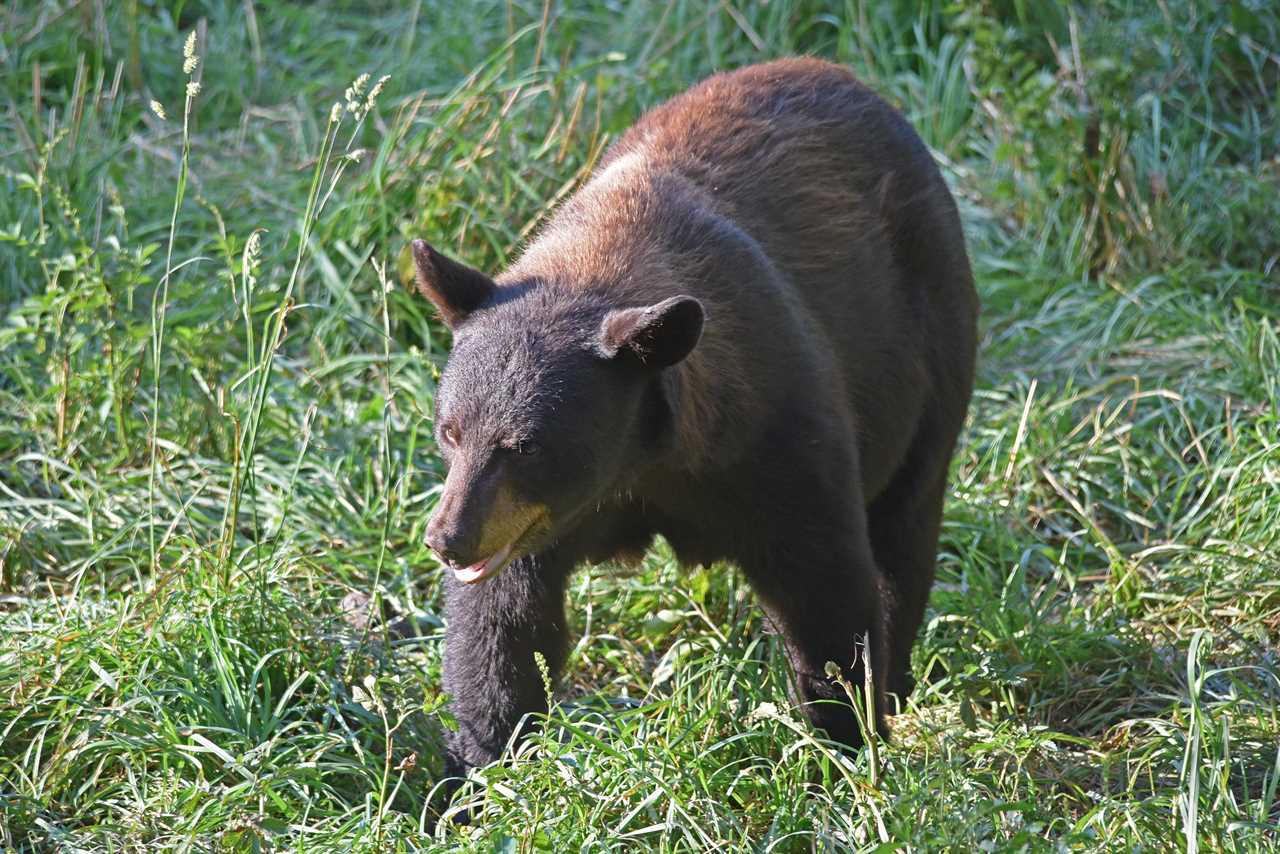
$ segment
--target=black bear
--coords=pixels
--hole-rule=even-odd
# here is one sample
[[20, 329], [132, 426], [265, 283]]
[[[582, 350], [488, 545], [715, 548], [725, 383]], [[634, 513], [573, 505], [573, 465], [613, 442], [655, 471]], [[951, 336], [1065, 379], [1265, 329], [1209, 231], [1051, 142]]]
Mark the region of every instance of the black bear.
[[593, 177], [563, 205], [510, 269], [493, 279], [414, 240], [418, 285], [453, 330], [453, 346], [436, 398], [435, 431], [449, 473], [426, 542], [447, 563], [444, 683], [460, 728], [449, 737], [447, 770], [455, 774], [498, 757], [524, 715], [546, 708], [535, 651], [556, 671], [566, 654], [565, 584], [576, 565], [641, 554], [656, 533], [666, 537], [683, 565], [730, 561], [744, 573], [785, 646], [807, 717], [834, 738], [855, 747], [862, 741], [852, 709], [824, 665], [837, 661], [855, 686], [864, 678], [857, 643], [868, 634], [880, 729], [889, 694], [911, 691], [910, 654], [931, 588], [948, 467], [972, 390], [978, 305], [956, 206], [925, 145], [902, 116], [840, 66], [812, 59], [788, 59], [716, 75], [648, 113], [607, 151]]

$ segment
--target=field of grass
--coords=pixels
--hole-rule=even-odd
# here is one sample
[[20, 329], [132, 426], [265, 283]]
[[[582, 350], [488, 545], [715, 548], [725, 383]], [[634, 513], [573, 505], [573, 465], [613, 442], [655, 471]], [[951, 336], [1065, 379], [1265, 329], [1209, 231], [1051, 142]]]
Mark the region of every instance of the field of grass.
[[[1133, 850], [1280, 850], [1280, 11], [1270, 0], [918, 3], [851, 0], [570, 0], [269, 3], [264, 0], [19, 0], [0, 9], [0, 850], [9, 851]], [[422, 235], [477, 265], [495, 270], [586, 175], [605, 146], [645, 109], [712, 71], [795, 52], [843, 61], [905, 111], [934, 151], [960, 202], [984, 307], [978, 389], [955, 466], [932, 605], [913, 660], [920, 685], [876, 756], [837, 757], [788, 705], [784, 655], [730, 566], [682, 573], [659, 542], [639, 572], [590, 567], [572, 583], [571, 610], [580, 638], [544, 729], [507, 763], [478, 771], [450, 808], [440, 797], [439, 731], [452, 722], [440, 691], [440, 568], [421, 542], [443, 476], [429, 427], [434, 383], [448, 336], [407, 283], [406, 241]], [[445, 809], [471, 811], [471, 824], [438, 820]]]

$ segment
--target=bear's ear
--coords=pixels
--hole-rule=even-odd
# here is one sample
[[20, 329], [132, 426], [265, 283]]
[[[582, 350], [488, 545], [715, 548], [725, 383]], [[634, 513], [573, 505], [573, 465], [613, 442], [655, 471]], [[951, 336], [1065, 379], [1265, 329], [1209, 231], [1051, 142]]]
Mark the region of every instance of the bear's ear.
[[670, 298], [651, 306], [613, 310], [602, 320], [598, 351], [608, 359], [626, 355], [637, 359], [646, 366], [662, 368], [677, 364], [689, 354], [698, 342], [703, 328], [704, 312], [702, 305], [696, 298], [682, 295]]
[[495, 293], [496, 286], [491, 279], [479, 271], [451, 259], [438, 252], [424, 240], [418, 239], [412, 241], [412, 251], [416, 268], [416, 279], [419, 292], [435, 305], [445, 323], [452, 329], [462, 323], [470, 313], [483, 304]]

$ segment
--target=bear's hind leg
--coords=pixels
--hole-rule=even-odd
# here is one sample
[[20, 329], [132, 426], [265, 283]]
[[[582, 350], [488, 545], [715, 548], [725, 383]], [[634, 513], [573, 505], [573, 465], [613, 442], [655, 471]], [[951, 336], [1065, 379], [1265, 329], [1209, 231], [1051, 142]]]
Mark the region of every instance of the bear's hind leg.
[[897, 696], [898, 703], [903, 704], [915, 686], [911, 671], [911, 654], [923, 617], [934, 578], [947, 475], [954, 438], [948, 439], [928, 429], [922, 429], [903, 464], [886, 489], [871, 502], [867, 510], [868, 529], [875, 558], [889, 586], [888, 609], [885, 619], [891, 641], [888, 692]]

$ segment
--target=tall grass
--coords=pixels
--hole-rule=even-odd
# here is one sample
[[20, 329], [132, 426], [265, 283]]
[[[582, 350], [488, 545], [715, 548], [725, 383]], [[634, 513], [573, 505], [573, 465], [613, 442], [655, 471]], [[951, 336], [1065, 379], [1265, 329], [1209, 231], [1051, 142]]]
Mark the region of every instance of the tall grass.
[[[1280, 17], [1265, 3], [920, 4], [772, 0], [768, 3], [507, 3], [285, 6], [232, 3], [20, 4], [0, 12], [0, 306], [0, 844], [16, 850], [599, 850], [1269, 849], [1276, 846], [1280, 773], [1277, 664], [1280, 474], [1277, 185]], [[937, 585], [914, 665], [921, 684], [876, 755], [838, 755], [788, 706], [784, 656], [731, 567], [684, 573], [660, 541], [635, 574], [590, 567], [574, 580], [570, 608], [580, 637], [544, 728], [502, 764], [478, 771], [451, 806], [439, 794], [439, 733], [452, 722], [438, 689], [441, 617], [437, 566], [420, 542], [442, 476], [428, 424], [447, 336], [408, 287], [407, 239], [426, 235], [477, 264], [497, 268], [589, 173], [609, 141], [648, 107], [711, 71], [798, 51], [843, 61], [903, 109], [935, 151], [962, 207], [985, 307], [979, 388], [952, 480]]]

